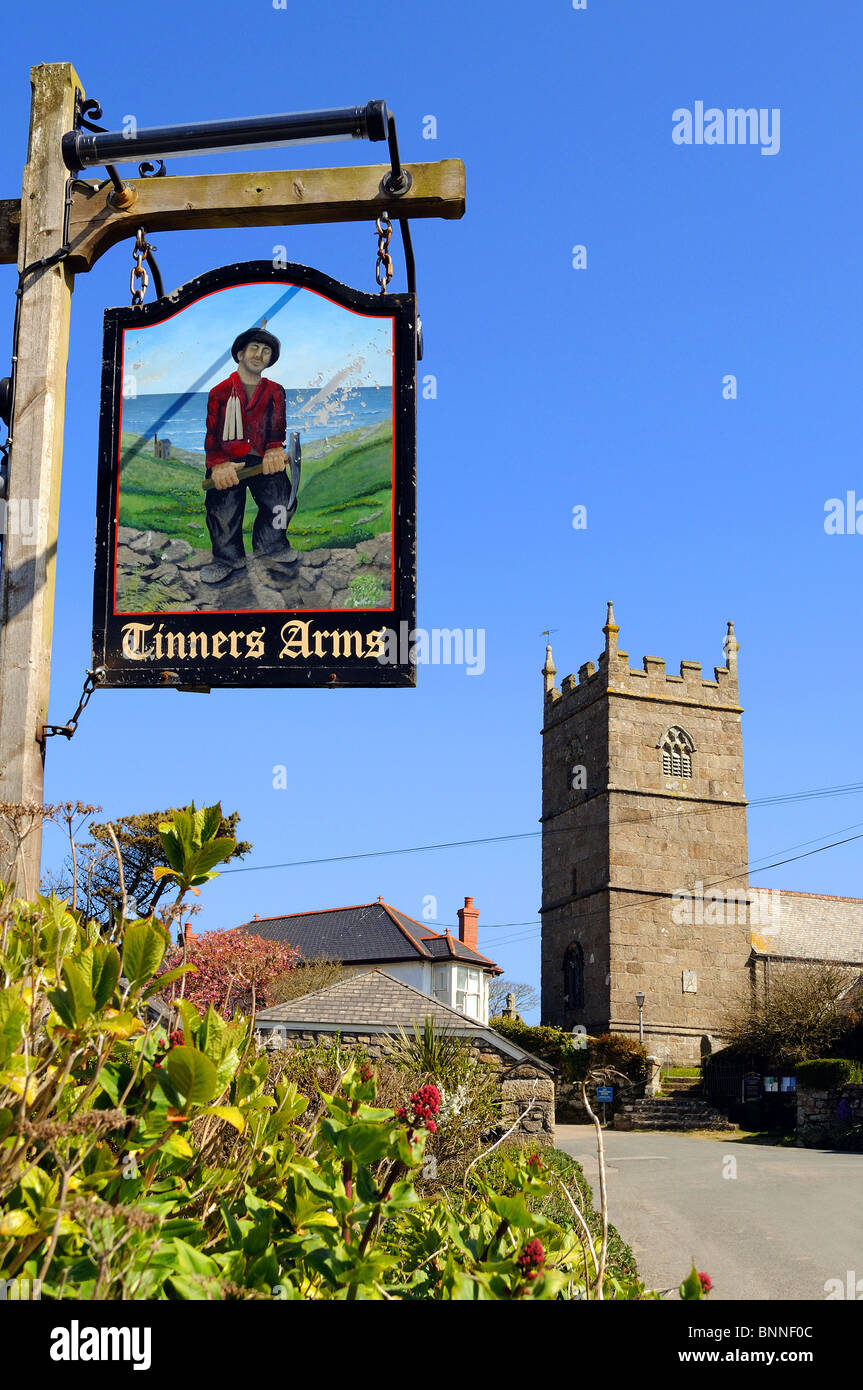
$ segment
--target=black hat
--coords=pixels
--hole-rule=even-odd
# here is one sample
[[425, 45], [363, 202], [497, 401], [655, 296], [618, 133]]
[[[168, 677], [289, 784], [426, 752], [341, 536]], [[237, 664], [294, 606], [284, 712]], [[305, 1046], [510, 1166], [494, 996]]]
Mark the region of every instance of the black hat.
[[269, 347], [272, 353], [270, 366], [278, 360], [280, 353], [280, 341], [264, 328], [253, 328], [243, 332], [236, 337], [232, 345], [231, 354], [236, 363], [239, 353], [247, 347], [252, 341], [261, 343]]

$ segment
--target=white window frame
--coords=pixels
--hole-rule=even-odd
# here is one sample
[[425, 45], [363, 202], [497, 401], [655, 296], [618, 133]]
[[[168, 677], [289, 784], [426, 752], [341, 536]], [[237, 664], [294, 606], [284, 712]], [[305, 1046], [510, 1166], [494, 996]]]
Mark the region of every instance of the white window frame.
[[456, 965], [455, 992], [456, 1008], [461, 1012], [479, 1021], [482, 1017], [481, 1005], [482, 1001], [481, 972], [476, 968], [464, 965]]

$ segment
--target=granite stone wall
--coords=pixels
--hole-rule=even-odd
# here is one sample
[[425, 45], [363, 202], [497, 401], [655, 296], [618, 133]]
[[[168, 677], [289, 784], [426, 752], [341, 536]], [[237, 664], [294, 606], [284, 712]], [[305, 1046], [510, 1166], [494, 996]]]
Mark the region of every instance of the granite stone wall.
[[[553, 1146], [555, 1134], [555, 1084], [552, 1074], [545, 1068], [529, 1060], [519, 1062], [484, 1038], [474, 1041], [466, 1039], [477, 1059], [497, 1071], [501, 1098], [500, 1127], [502, 1131], [516, 1125], [509, 1142]], [[347, 1049], [360, 1047], [371, 1060], [385, 1060], [394, 1043], [388, 1034], [356, 1032], [338, 1029], [339, 1045]], [[334, 1041], [335, 1034], [329, 1030], [311, 1028], [303, 1031], [287, 1031], [286, 1046], [304, 1048]]]
[[[621, 1101], [640, 1099], [646, 1092], [645, 1083], [624, 1081], [616, 1069], [595, 1068], [591, 1070], [589, 1084], [587, 1088], [588, 1101], [595, 1115], [610, 1120]], [[558, 1079], [556, 1089], [556, 1118], [559, 1123], [580, 1124], [593, 1123], [583, 1103], [580, 1082]], [[596, 1087], [605, 1085], [613, 1087], [614, 1102], [605, 1106], [596, 1100]]]
[[798, 1087], [796, 1094], [797, 1100], [797, 1147], [819, 1147], [841, 1145], [845, 1134], [854, 1126], [863, 1126], [863, 1084], [848, 1083], [844, 1087], [825, 1090], [818, 1090]]

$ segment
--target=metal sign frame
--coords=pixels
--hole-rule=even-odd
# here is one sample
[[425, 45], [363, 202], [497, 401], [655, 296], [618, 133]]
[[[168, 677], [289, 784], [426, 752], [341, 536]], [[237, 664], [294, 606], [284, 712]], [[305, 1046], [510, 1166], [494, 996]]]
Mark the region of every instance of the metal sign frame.
[[[100, 684], [107, 688], [175, 688], [190, 690], [244, 686], [284, 687], [413, 686], [417, 682], [413, 645], [397, 639], [415, 628], [417, 312], [413, 294], [376, 295], [353, 289], [308, 266], [256, 261], [227, 266], [203, 274], [154, 302], [105, 310], [99, 454], [92, 664], [100, 670]], [[160, 324], [202, 299], [223, 290], [256, 282], [310, 289], [344, 309], [393, 322], [393, 446], [391, 607], [306, 610], [302, 608], [117, 612], [117, 553], [125, 331]]]

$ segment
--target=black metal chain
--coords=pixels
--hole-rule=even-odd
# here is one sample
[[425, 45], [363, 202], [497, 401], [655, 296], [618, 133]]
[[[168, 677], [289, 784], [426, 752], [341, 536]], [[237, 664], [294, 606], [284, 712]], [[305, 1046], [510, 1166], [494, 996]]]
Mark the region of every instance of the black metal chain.
[[46, 724], [43, 728], [43, 741], [49, 737], [61, 735], [70, 740], [75, 734], [80, 717], [105, 673], [103, 666], [87, 671], [81, 695], [76, 709], [70, 721], [64, 725], [58, 725]]
[[388, 248], [392, 234], [392, 226], [388, 213], [383, 211], [376, 221], [376, 229], [378, 240], [378, 245], [376, 265], [376, 281], [380, 288], [380, 295], [384, 294], [389, 283], [393, 277], [393, 262]]
[[[138, 228], [132, 254], [135, 263], [130, 274], [131, 303], [134, 306], [143, 304], [146, 290], [149, 284], [149, 276], [144, 264], [148, 254], [149, 246], [144, 236], [143, 228]], [[136, 286], [136, 280], [141, 283]]]
[[[144, 301], [144, 296], [149, 283], [149, 274], [144, 264], [145, 260], [152, 271], [154, 287], [157, 298], [161, 298], [165, 292], [160, 271], [153, 252], [158, 248], [147, 241], [143, 227], [138, 227], [132, 254], [135, 263], [130, 273], [130, 281], [131, 301], [133, 306], [142, 305]], [[140, 282], [137, 286], [136, 281]]]

